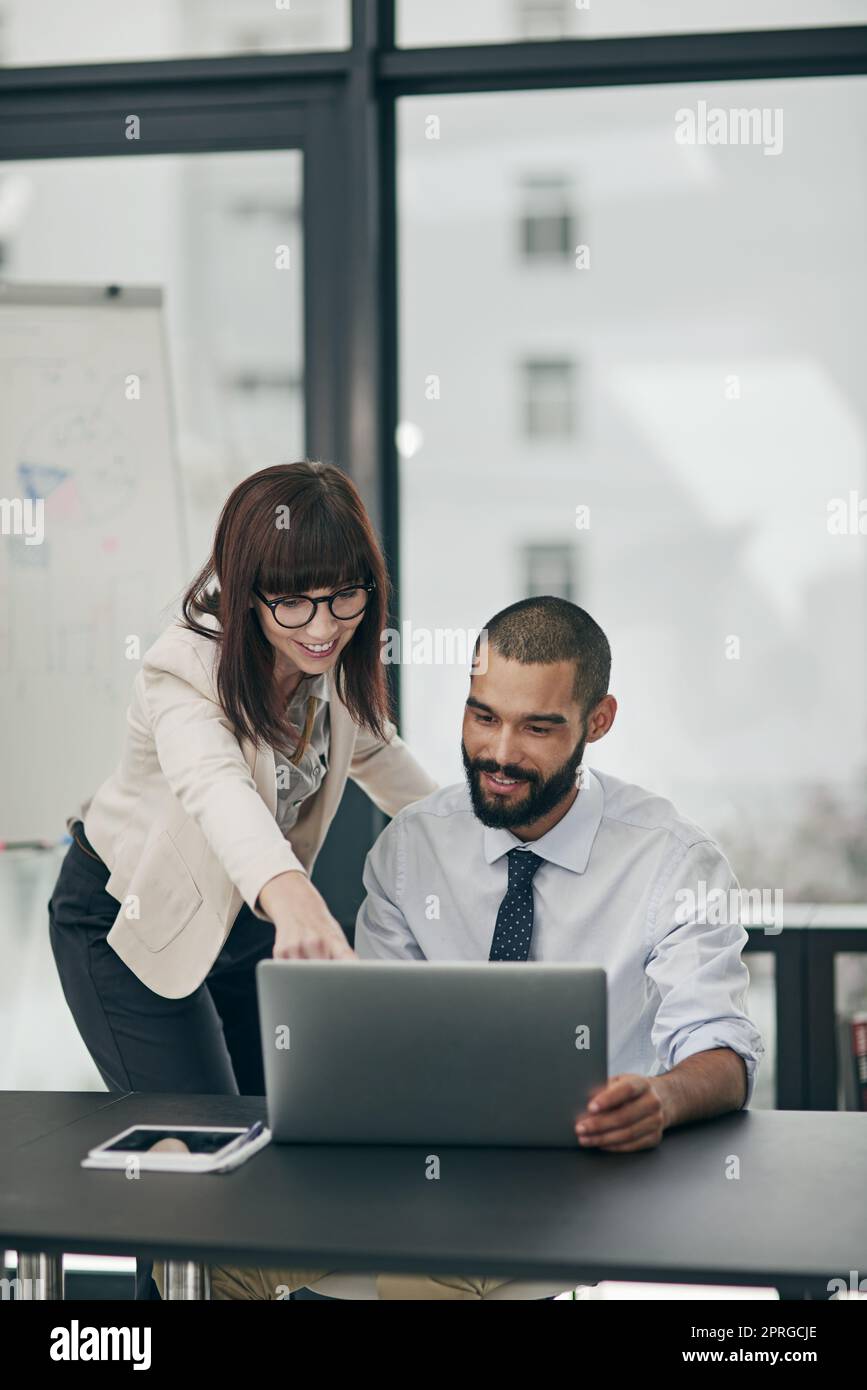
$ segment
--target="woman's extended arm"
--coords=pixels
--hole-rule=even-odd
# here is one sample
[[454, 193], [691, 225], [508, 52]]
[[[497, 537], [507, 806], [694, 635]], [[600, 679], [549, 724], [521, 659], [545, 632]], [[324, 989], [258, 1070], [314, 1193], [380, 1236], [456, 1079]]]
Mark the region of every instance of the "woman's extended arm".
[[[357, 958], [321, 896], [304, 873], [289, 871], [276, 876], [260, 891], [259, 900], [262, 910], [276, 923], [275, 957], [304, 958]], [[397, 734], [393, 725], [388, 725], [388, 740], [383, 742], [363, 730], [358, 731], [349, 773], [380, 809], [390, 815], [435, 790], [438, 786], [423, 769]]]
[[303, 871], [286, 871], [269, 880], [259, 892], [260, 907], [275, 924], [275, 941], [273, 953], [275, 958], [326, 959], [357, 958], [339, 924], [331, 914], [323, 898]]
[[423, 768], [397, 733], [394, 725], [389, 723], [385, 742], [376, 738], [366, 730], [359, 729], [348, 774], [366, 793], [378, 808], [391, 817], [405, 806], [423, 798], [438, 789], [438, 785]]
[[[190, 682], [190, 654], [165, 647], [157, 655], [152, 648], [143, 661], [144, 691], [160, 765], [173, 793], [201, 828], [215, 854], [251, 909], [262, 911], [275, 923], [275, 955], [304, 958], [354, 956], [341, 930], [261, 798], [239, 744], [218, 701]], [[197, 654], [193, 653], [193, 671], [200, 667], [204, 685], [208, 679]]]
[[304, 869], [258, 792], [251, 770], [215, 694], [205, 694], [209, 684], [198, 653], [177, 643], [158, 643], [145, 656], [142, 667], [143, 692], [160, 767], [172, 792], [201, 829], [215, 855], [251, 909], [264, 883], [284, 871]]

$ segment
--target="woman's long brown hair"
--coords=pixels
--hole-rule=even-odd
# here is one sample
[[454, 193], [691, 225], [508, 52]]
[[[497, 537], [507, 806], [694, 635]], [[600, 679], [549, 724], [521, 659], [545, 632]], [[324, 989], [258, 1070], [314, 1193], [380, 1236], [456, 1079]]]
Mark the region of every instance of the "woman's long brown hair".
[[[188, 587], [182, 602], [183, 626], [220, 643], [217, 684], [220, 700], [237, 737], [280, 747], [298, 739], [273, 680], [275, 653], [260, 627], [252, 588], [281, 597], [321, 589], [335, 590], [354, 582], [375, 582], [364, 617], [339, 658], [335, 672], [338, 692], [355, 722], [382, 738], [391, 715], [388, 687], [380, 654], [380, 635], [386, 623], [390, 593], [384, 561], [364, 505], [351, 479], [338, 467], [311, 460], [270, 466], [243, 480], [228, 497], [217, 524], [211, 556]], [[218, 630], [201, 623], [206, 614], [219, 620]]]

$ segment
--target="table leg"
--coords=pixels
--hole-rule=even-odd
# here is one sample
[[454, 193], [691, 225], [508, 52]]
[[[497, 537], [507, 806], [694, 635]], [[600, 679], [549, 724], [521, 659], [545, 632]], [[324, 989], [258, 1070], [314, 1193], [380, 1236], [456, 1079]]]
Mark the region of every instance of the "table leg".
[[16, 1298], [31, 1301], [57, 1301], [64, 1299], [63, 1270], [62, 1256], [35, 1252], [19, 1252], [18, 1258]]
[[205, 1264], [193, 1261], [175, 1260], [165, 1260], [165, 1287], [167, 1300], [210, 1300], [210, 1282], [209, 1267]]

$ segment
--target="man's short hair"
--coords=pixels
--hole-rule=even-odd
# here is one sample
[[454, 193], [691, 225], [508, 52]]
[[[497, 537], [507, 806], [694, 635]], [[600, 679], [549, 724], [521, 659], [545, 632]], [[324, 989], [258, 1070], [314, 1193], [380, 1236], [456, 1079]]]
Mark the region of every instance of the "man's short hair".
[[545, 595], [521, 600], [498, 612], [486, 625], [488, 644], [504, 657], [525, 664], [545, 664], [572, 660], [575, 664], [576, 673], [574, 694], [585, 715], [608, 693], [611, 663], [610, 647], [604, 632], [586, 611], [569, 601], [558, 597]]

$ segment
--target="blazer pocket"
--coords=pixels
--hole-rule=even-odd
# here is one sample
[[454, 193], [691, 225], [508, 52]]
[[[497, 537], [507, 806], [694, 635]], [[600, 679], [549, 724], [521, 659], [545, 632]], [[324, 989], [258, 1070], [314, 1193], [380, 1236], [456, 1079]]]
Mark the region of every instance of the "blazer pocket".
[[128, 915], [127, 920], [135, 935], [153, 952], [161, 951], [186, 927], [201, 905], [203, 899], [185, 862], [168, 833], [163, 830], [144, 853], [131, 879], [125, 899], [136, 896], [138, 916]]

